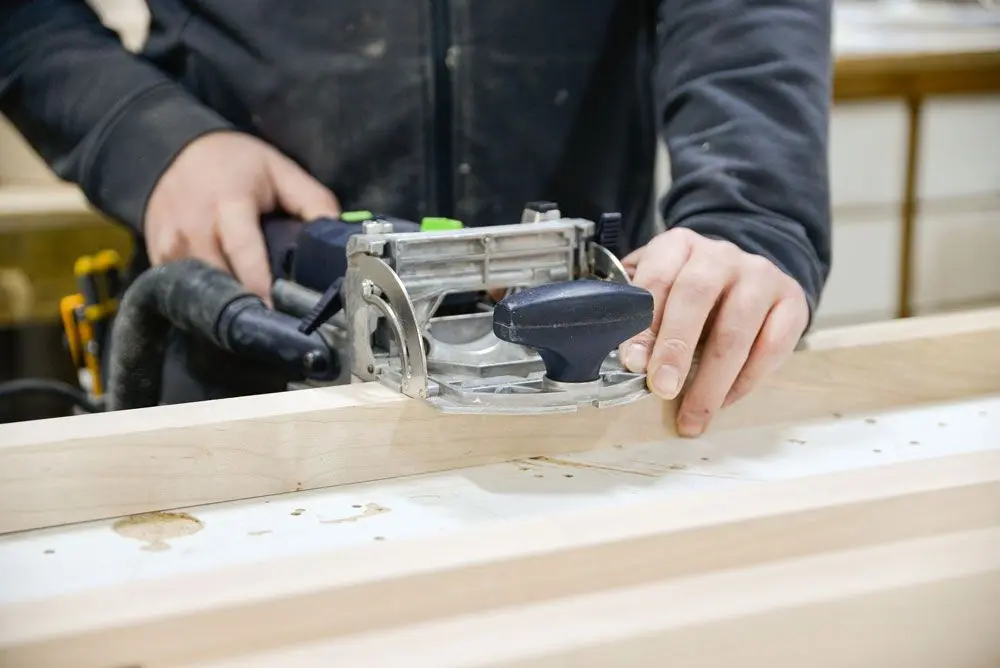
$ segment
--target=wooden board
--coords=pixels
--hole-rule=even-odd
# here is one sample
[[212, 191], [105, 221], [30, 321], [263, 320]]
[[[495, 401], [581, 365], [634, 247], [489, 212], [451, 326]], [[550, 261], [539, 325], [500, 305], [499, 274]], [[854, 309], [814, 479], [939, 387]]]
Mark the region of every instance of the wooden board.
[[[909, 657], [914, 648], [953, 648], [999, 611], [1000, 548], [1000, 450], [804, 478], [743, 485], [725, 494], [710, 492], [490, 525], [416, 540], [386, 543], [152, 580], [0, 607], [0, 665], [26, 668], [64, 666], [69, 656], [75, 668], [139, 665], [153, 668], [257, 657], [255, 665], [346, 665], [331, 659], [355, 656], [352, 666], [400, 665], [429, 666], [566, 666], [556, 660], [527, 662], [518, 654], [573, 658], [592, 646], [633, 666], [639, 650], [665, 661], [676, 645], [686, 649], [676, 666], [707, 666], [733, 655], [708, 643], [701, 664], [689, 643], [695, 638], [718, 639], [739, 630], [725, 618], [745, 618], [770, 630], [755, 646], [763, 654], [781, 652], [780, 625], [790, 621], [805, 634], [829, 633], [864, 612], [903, 614], [896, 619], [875, 617], [896, 630], [891, 637], [851, 638], [861, 665], [872, 665], [871, 656]], [[268, 652], [287, 652], [304, 643], [326, 643], [310, 661], [267, 661]], [[444, 642], [441, 628], [468, 629], [467, 639], [495, 636], [507, 649], [493, 656], [494, 641], [477, 646], [454, 635]], [[980, 660], [997, 649], [997, 637], [988, 634], [971, 647]], [[909, 637], [904, 631], [922, 628], [930, 619], [938, 622], [936, 635]], [[402, 641], [423, 628], [434, 641], [415, 644]], [[619, 622], [610, 626], [596, 623], [614, 611]], [[544, 609], [550, 610], [549, 622], [538, 627]]]
[[[667, 441], [673, 437], [674, 404], [653, 397], [624, 407], [550, 416], [511, 417], [444, 414], [374, 383], [103, 414], [78, 416], [0, 426], [0, 533], [6, 532], [451, 469], [528, 457], [572, 453], [615, 445]], [[761, 389], [721, 414], [715, 429], [731, 429], [936, 402], [1000, 392], [1000, 308], [982, 311], [889, 322], [815, 333]]]
[[1000, 636], [995, 632], [1000, 598], [1000, 531], [993, 529], [827, 554], [642, 586], [438, 621], [223, 660], [183, 664], [185, 668], [323, 668], [346, 665], [362, 668], [402, 665], [413, 668], [644, 668], [655, 665], [676, 668], [884, 668], [891, 665], [912, 668], [986, 668], [1000, 664]]
[[958, 47], [943, 53], [906, 51], [894, 54], [846, 54], [838, 58], [834, 80], [834, 101], [841, 102], [864, 100], [932, 96], [990, 94], [1000, 93], [1000, 36], [994, 40], [995, 46], [990, 50], [964, 51]]
[[716, 432], [677, 444], [650, 443], [594, 450], [585, 453], [516, 460], [460, 469], [193, 507], [178, 512], [159, 512], [0, 535], [0, 606], [143, 580], [177, 576], [366, 545], [429, 537], [492, 523], [650, 500], [666, 500], [694, 492], [725, 495], [738, 486], [1000, 449], [1000, 394], [991, 396], [784, 425]]

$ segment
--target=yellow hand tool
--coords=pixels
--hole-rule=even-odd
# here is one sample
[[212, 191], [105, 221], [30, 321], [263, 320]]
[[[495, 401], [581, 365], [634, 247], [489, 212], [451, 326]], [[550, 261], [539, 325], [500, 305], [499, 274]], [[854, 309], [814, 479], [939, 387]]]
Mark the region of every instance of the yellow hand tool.
[[113, 250], [104, 250], [94, 255], [80, 257], [73, 268], [80, 292], [64, 297], [60, 303], [60, 310], [70, 355], [78, 371], [81, 387], [96, 399], [102, 397], [105, 389], [102, 371], [102, 355], [107, 343], [111, 320], [117, 311], [122, 284], [123, 263], [119, 255]]

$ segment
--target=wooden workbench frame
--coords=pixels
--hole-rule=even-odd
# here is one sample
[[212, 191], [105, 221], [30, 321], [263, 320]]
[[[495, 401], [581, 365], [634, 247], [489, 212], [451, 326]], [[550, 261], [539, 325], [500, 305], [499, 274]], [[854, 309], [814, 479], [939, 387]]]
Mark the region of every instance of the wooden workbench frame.
[[734, 665], [762, 667], [808, 666], [983, 666], [1000, 657], [1000, 641], [995, 625], [1000, 606], [1000, 449], [791, 480], [751, 483], [733, 489], [485, 525], [433, 537], [385, 543], [144, 581], [0, 607], [0, 665], [24, 668], [61, 668], [71, 656], [74, 668], [289, 666], [525, 667], [670, 665], [682, 668]]
[[[673, 448], [675, 405], [652, 396], [627, 406], [559, 415], [521, 417], [441, 414], [424, 404], [371, 383], [109, 413], [0, 425], [0, 533], [440, 471], [537, 456], [566, 454], [617, 445], [662, 442]], [[1000, 308], [815, 332], [764, 386], [717, 417], [712, 429], [746, 428], [952, 400], [1000, 392]]]

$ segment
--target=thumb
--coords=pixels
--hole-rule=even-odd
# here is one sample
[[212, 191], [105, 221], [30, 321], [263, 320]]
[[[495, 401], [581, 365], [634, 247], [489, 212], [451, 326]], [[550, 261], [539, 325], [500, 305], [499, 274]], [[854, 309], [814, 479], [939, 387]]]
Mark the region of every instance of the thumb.
[[307, 221], [322, 217], [333, 217], [341, 214], [340, 205], [335, 195], [291, 160], [281, 155], [274, 157], [269, 163], [269, 170], [277, 202], [283, 210], [303, 220]]
[[619, 351], [619, 359], [623, 366], [632, 373], [644, 373], [646, 369], [656, 338], [656, 334], [652, 330], [648, 329], [621, 344]]

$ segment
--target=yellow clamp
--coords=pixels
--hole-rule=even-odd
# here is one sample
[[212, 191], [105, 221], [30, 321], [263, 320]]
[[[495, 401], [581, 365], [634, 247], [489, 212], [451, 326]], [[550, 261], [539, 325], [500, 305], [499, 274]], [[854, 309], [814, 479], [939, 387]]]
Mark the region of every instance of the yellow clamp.
[[60, 302], [60, 313], [70, 354], [74, 364], [78, 369], [86, 368], [92, 377], [92, 393], [96, 396], [103, 394], [99, 346], [101, 335], [108, 325], [107, 320], [117, 311], [122, 283], [123, 262], [115, 250], [104, 250], [92, 256], [81, 256], [73, 266], [80, 292], [64, 297]]

